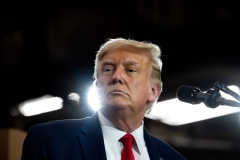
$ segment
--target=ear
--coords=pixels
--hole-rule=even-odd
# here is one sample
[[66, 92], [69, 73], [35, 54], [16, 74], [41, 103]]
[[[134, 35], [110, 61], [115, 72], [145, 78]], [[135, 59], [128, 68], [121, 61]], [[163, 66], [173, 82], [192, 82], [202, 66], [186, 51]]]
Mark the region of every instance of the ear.
[[162, 89], [155, 84], [151, 84], [151, 88], [149, 93], [148, 102], [153, 102], [159, 97], [161, 90]]

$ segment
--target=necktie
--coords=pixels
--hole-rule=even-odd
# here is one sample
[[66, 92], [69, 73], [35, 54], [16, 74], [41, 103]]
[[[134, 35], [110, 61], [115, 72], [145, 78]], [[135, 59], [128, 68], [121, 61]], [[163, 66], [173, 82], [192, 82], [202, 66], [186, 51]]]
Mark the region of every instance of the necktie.
[[121, 159], [122, 160], [134, 160], [134, 157], [132, 149], [132, 145], [135, 140], [133, 136], [131, 134], [128, 134], [124, 135], [120, 140], [119, 138], [120, 143], [121, 141], [124, 147], [123, 148]]

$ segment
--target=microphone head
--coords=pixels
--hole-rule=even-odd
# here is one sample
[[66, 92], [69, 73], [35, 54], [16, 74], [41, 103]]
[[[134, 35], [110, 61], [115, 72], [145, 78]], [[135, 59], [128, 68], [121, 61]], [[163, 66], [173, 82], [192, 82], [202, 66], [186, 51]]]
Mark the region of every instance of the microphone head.
[[199, 88], [191, 86], [190, 86], [183, 85], [179, 87], [176, 94], [177, 98], [181, 101], [193, 104], [197, 104], [202, 103], [198, 100], [197, 95], [199, 93], [201, 93], [201, 90]]

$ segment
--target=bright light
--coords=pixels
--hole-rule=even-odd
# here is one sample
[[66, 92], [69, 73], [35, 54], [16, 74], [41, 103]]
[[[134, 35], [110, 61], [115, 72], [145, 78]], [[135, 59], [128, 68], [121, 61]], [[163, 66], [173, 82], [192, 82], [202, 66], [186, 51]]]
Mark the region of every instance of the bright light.
[[[144, 116], [151, 119], [162, 121], [164, 123], [175, 126], [199, 121], [212, 118], [230, 114], [238, 112], [240, 112], [240, 108], [236, 107], [224, 106], [218, 106], [218, 107], [214, 109], [207, 107], [206, 107], [204, 103], [201, 103], [197, 105], [194, 105], [179, 101], [176, 97], [175, 99], [160, 102], [154, 105], [152, 111], [147, 115]], [[220, 93], [224, 98], [237, 101], [237, 100], [229, 95], [224, 93], [220, 91]], [[236, 86], [228, 86], [229, 88], [237, 93], [239, 93], [239, 88]]]
[[91, 108], [95, 111], [96, 111], [101, 107], [99, 101], [97, 90], [97, 89], [95, 85], [94, 85], [89, 89], [88, 94], [88, 102]]
[[58, 97], [54, 97], [47, 95], [44, 96], [39, 98], [26, 101], [20, 104], [19, 104], [18, 108], [21, 113], [25, 116], [31, 116], [40, 114], [56, 110], [61, 109], [63, 106], [63, 101], [62, 99]]
[[71, 93], [68, 95], [68, 99], [76, 102], [79, 102], [80, 98], [80, 96], [76, 93]]

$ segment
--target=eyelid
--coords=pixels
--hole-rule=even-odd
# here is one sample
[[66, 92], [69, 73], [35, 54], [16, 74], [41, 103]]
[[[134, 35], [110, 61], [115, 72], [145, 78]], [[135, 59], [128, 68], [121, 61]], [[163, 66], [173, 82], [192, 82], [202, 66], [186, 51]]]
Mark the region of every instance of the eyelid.
[[112, 65], [107, 65], [103, 66], [102, 70], [103, 72], [107, 69], [112, 71], [116, 68]]
[[125, 70], [129, 71], [132, 70], [130, 71], [135, 71], [136, 73], [137, 70], [133, 68], [129, 68]]
[[130, 67], [129, 67], [124, 70], [134, 72], [139, 72], [139, 68], [137, 67], [132, 67], [134, 66]]

